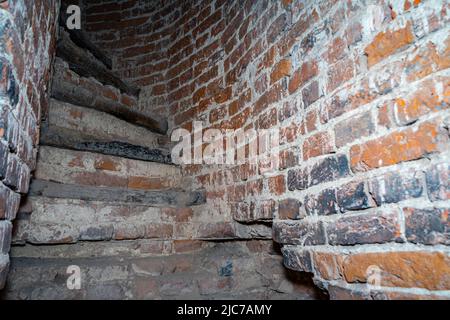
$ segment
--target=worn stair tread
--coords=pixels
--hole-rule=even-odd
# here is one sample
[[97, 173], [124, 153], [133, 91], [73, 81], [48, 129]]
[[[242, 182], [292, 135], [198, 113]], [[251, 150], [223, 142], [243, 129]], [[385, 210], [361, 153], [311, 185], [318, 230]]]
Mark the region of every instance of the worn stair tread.
[[56, 57], [54, 65], [54, 78], [52, 82], [51, 96], [61, 101], [102, 111], [113, 115], [130, 123], [147, 128], [152, 131], [162, 134], [166, 134], [168, 129], [168, 123], [166, 119], [154, 115], [149, 111], [138, 109], [137, 97], [128, 95], [122, 92], [112, 85], [104, 84], [95, 77], [90, 77], [78, 74], [76, 70], [70, 69], [70, 64], [60, 58]]
[[116, 187], [128, 189], [155, 190], [160, 190], [178, 188], [183, 189], [184, 180], [181, 174], [181, 168], [174, 165], [137, 160], [91, 152], [72, 150], [48, 146], [41, 146], [39, 150], [36, 169], [33, 176], [37, 179], [69, 184], [87, 185], [105, 187]]
[[[52, 96], [61, 100], [77, 104], [107, 112], [127, 121], [147, 128], [155, 132], [166, 134], [168, 127], [167, 120], [136, 109], [136, 106], [130, 106], [120, 100], [116, 101], [104, 97], [92, 88], [87, 89], [78, 87], [69, 81], [59, 81], [64, 80], [63, 76], [57, 76], [52, 83]], [[93, 55], [76, 46], [71, 40], [69, 35], [63, 30], [58, 45], [56, 53], [58, 58], [55, 64], [55, 75], [60, 75], [64, 74], [64, 64], [81, 78], [93, 78], [105, 86], [111, 86], [118, 89], [123, 94], [129, 95], [135, 99], [139, 96], [138, 88], [129, 89], [130, 85], [126, 84], [113, 74], [111, 70], [107, 69], [102, 63], [98, 62]]]
[[13, 243], [18, 244], [30, 243], [37, 244], [50, 244], [73, 243], [80, 241], [101, 241], [147, 239], [185, 239], [191, 236], [191, 229], [197, 225], [190, 222], [194, 217], [193, 209], [185, 206], [171, 206], [167, 205], [157, 206], [133, 202], [114, 202], [106, 200], [100, 201], [64, 198], [56, 198], [44, 195], [40, 196], [29, 194], [26, 200], [27, 206], [21, 208], [15, 227], [13, 238]]
[[155, 133], [145, 128], [131, 124], [112, 115], [99, 111], [70, 104], [53, 99], [51, 99], [47, 117], [42, 123], [40, 142], [44, 145], [48, 145], [84, 151], [89, 151], [147, 161], [151, 161], [163, 163], [171, 163], [168, 139], [166, 136]]
[[112, 69], [112, 59], [95, 44], [92, 42], [83, 30], [73, 29], [67, 29], [68, 14], [66, 13], [67, 5], [63, 3], [61, 6], [59, 25], [62, 28], [69, 34], [71, 40], [79, 47], [83, 49], [87, 50], [97, 59], [105, 65], [108, 69]]
[[80, 75], [86, 77], [93, 77], [104, 84], [111, 85], [130, 95], [139, 96], [140, 88], [130, 84], [126, 83], [119, 78], [92, 54], [88, 51], [76, 45], [72, 40], [70, 34], [63, 29], [60, 29], [60, 34], [57, 45], [56, 55], [64, 60], [69, 64], [70, 68]]
[[202, 191], [195, 191], [187, 192], [180, 190], [167, 190], [161, 191], [149, 190], [130, 190], [119, 188], [76, 185], [70, 184], [65, 184], [54, 182], [34, 179], [31, 183], [29, 193], [30, 196], [41, 196], [49, 198], [74, 199], [89, 201], [97, 201], [115, 203], [131, 203], [135, 204], [160, 207], [173, 206], [193, 206], [202, 204], [206, 202], [205, 193]]
[[102, 154], [115, 156], [144, 161], [167, 164], [172, 164], [170, 153], [166, 150], [154, 149], [133, 145], [126, 143], [114, 141], [109, 142], [95, 141], [74, 142], [69, 140], [72, 139], [72, 135], [68, 132], [60, 132], [53, 130], [45, 130], [44, 134], [41, 135], [40, 144], [43, 145], [69, 149], [79, 151], [93, 152]]

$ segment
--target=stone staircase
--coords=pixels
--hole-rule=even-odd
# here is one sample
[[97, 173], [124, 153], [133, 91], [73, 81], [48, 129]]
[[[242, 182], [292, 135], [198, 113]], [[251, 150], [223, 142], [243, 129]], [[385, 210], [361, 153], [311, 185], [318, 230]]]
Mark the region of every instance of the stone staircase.
[[[181, 168], [171, 163], [169, 139], [166, 135], [167, 122], [137, 109], [137, 96], [139, 89], [124, 83], [114, 75], [109, 66], [97, 58], [99, 50], [95, 49], [96, 57], [91, 51], [76, 45], [66, 31], [62, 30], [58, 43], [51, 96], [48, 108], [43, 110], [39, 153], [36, 167], [28, 196], [22, 204], [14, 227], [12, 261], [10, 276], [3, 298], [12, 299], [25, 299], [33, 297], [43, 290], [49, 290], [48, 294], [41, 294], [40, 298], [52, 297], [50, 287], [54, 287], [56, 283], [38, 284], [33, 277], [27, 277], [29, 265], [23, 262], [33, 259], [31, 266], [43, 277], [48, 276], [49, 264], [63, 266], [70, 264], [84, 245], [94, 244], [94, 246], [107, 248], [101, 255], [122, 261], [138, 248], [144, 253], [170, 253], [174, 240], [181, 242], [192, 237], [192, 229], [176, 225], [191, 218], [194, 210], [202, 211], [202, 204], [206, 203], [204, 191], [190, 191], [190, 182], [181, 176]], [[46, 252], [37, 261], [30, 253], [30, 246]], [[110, 252], [117, 252], [124, 246], [131, 249], [118, 257]], [[112, 296], [102, 291], [93, 295], [98, 298], [107, 298]], [[55, 292], [69, 292], [63, 283]], [[75, 57], [68, 54], [68, 48], [76, 52]], [[116, 283], [112, 277], [106, 280]], [[61, 259], [54, 261], [56, 255]]]

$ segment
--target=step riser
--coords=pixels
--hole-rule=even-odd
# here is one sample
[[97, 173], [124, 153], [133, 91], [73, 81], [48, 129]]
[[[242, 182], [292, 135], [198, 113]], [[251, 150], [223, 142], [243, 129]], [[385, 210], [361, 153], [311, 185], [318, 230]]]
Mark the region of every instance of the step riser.
[[204, 223], [196, 221], [193, 210], [189, 208], [150, 207], [145, 205], [92, 201], [48, 198], [30, 196], [27, 200], [31, 213], [21, 212], [16, 222], [12, 243], [53, 244], [75, 243], [81, 241], [99, 241], [149, 239], [167, 240], [172, 239], [190, 239], [195, 237], [194, 230]]
[[169, 190], [159, 191], [129, 190], [118, 188], [102, 188], [94, 186], [87, 186], [63, 184], [48, 181], [38, 180], [33, 180], [30, 185], [29, 196], [42, 196], [52, 198], [68, 199], [92, 201], [96, 201], [128, 203], [159, 207], [170, 206], [191, 206], [205, 203], [205, 196], [204, 192], [188, 192]]
[[140, 91], [138, 87], [133, 86], [126, 83], [121, 80], [115, 75], [89, 52], [79, 47], [74, 43], [72, 41], [69, 34], [61, 28], [60, 31], [60, 36], [57, 43], [56, 55], [64, 60], [69, 64], [70, 68], [83, 77], [94, 77], [104, 84], [113, 86], [119, 89], [123, 92], [133, 96], [138, 96]]
[[69, 30], [67, 27], [67, 22], [69, 18], [67, 11], [67, 4], [62, 3], [61, 6], [60, 17], [59, 22], [59, 26], [67, 32], [72, 42], [82, 49], [88, 50], [96, 59], [109, 69], [112, 69], [113, 64], [111, 59], [94, 44], [88, 37], [83, 30], [76, 30], [78, 29]]
[[[152, 299], [249, 299], [312, 299], [314, 291], [304, 288], [303, 284], [286, 286], [286, 271], [282, 264], [282, 257], [270, 252], [270, 240], [259, 245], [264, 249], [254, 252], [250, 242], [219, 243], [209, 245], [194, 252], [143, 257], [131, 257], [127, 255], [116, 257], [100, 257], [91, 254], [86, 258], [78, 258], [71, 256], [53, 258], [35, 257], [37, 258], [17, 257], [14, 249], [12, 255], [12, 264], [9, 284], [2, 297], [8, 299]], [[80, 290], [69, 290], [66, 283], [70, 275], [66, 272], [71, 264], [80, 267], [81, 285]], [[32, 246], [28, 251], [36, 251], [41, 249], [58, 251], [61, 246]], [[84, 245], [70, 245], [75, 252], [85, 250]], [[231, 267], [232, 273], [225, 274], [220, 270], [227, 270]], [[303, 290], [299, 294], [299, 287]]]
[[52, 99], [51, 98], [49, 109], [48, 118], [46, 124], [49, 129], [58, 128], [77, 133], [74, 139], [80, 139], [90, 141], [102, 141], [106, 142], [113, 141], [117, 141], [149, 148], [162, 148], [168, 141], [166, 137], [152, 132], [144, 128], [134, 125], [108, 114], [91, 109], [77, 106]]
[[204, 206], [171, 208], [167, 207], [158, 208], [145, 205], [91, 201], [86, 201], [74, 199], [63, 199], [31, 196], [27, 200], [27, 206], [23, 207], [16, 222], [13, 237], [13, 244], [67, 244], [86, 241], [98, 241], [152, 239], [161, 241], [170, 240], [219, 240], [272, 239], [271, 227], [267, 225], [244, 225], [233, 222], [214, 222], [214, 218], [205, 214], [209, 210]]
[[170, 165], [135, 160], [86, 152], [82, 152], [45, 146], [41, 146], [38, 157], [37, 166], [34, 176], [36, 179], [68, 184], [86, 185], [104, 187], [114, 187], [127, 189], [158, 190], [172, 188], [182, 188], [183, 186], [180, 168]]
[[166, 134], [168, 126], [167, 120], [156, 118], [150, 114], [137, 109], [137, 98], [124, 94], [115, 88], [110, 86], [105, 86], [91, 78], [83, 78], [68, 68], [67, 64], [59, 58], [57, 58], [54, 67], [54, 77], [52, 84], [51, 96], [58, 100], [93, 109], [108, 113], [133, 124], [144, 127], [154, 132], [162, 134]]

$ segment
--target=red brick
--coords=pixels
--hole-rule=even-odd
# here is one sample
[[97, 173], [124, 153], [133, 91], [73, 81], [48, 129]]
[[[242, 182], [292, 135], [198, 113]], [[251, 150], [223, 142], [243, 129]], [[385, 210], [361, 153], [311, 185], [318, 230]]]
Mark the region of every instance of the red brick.
[[281, 78], [289, 76], [291, 71], [291, 61], [288, 59], [283, 59], [275, 65], [270, 77], [271, 79], [271, 84], [281, 79]]
[[371, 44], [365, 48], [365, 52], [368, 57], [368, 63], [369, 67], [371, 67], [389, 56], [393, 54], [402, 48], [410, 44], [414, 41], [414, 35], [413, 35], [411, 23], [408, 23], [406, 27], [396, 30], [389, 30], [385, 32], [380, 33], [376, 36]]
[[330, 153], [334, 150], [332, 139], [327, 132], [320, 132], [306, 139], [303, 144], [303, 160], [307, 160], [311, 158]]
[[448, 136], [444, 133], [440, 127], [439, 121], [430, 121], [422, 124], [417, 127], [395, 132], [381, 138], [367, 142], [361, 145], [353, 146], [350, 151], [351, 165], [353, 171], [365, 171], [381, 167], [388, 166], [402, 162], [418, 159], [430, 153], [439, 152], [448, 141]]
[[286, 190], [286, 183], [284, 175], [278, 175], [280, 176], [270, 177], [268, 183], [270, 192], [274, 195], [282, 195]]
[[318, 74], [318, 68], [317, 63], [316, 61], [312, 61], [310, 62], [306, 62], [298, 69], [294, 72], [290, 80], [289, 85], [289, 93], [292, 94], [294, 93], [301, 87], [309, 80]]

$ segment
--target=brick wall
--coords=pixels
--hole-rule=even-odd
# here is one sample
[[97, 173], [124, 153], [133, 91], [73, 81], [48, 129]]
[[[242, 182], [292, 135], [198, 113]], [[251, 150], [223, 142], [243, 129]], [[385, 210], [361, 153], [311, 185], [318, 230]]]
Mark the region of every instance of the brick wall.
[[1, 0], [0, 5], [0, 121], [0, 268], [0, 289], [3, 288], [8, 269], [9, 261], [8, 253], [10, 249], [12, 226], [11, 221], [15, 218], [21, 199], [21, 195], [27, 193], [31, 173], [34, 169], [39, 137], [39, 131], [40, 113], [47, 103], [47, 90], [49, 79], [51, 63], [55, 45], [55, 19], [57, 15], [56, 0], [41, 0], [29, 1], [21, 0], [9, 1]]
[[[87, 6], [87, 28], [95, 40], [115, 57], [115, 69], [125, 78], [142, 86], [141, 107], [168, 115], [172, 128], [182, 127], [190, 130], [194, 121], [202, 121], [204, 128], [239, 129], [278, 128], [281, 138], [280, 169], [270, 174], [261, 174], [261, 167], [248, 165], [230, 166], [193, 165], [184, 167], [185, 174], [196, 178], [196, 186], [207, 189], [211, 212], [222, 225], [215, 231], [218, 237], [238, 222], [264, 227], [273, 220], [273, 238], [282, 245], [286, 268], [314, 273], [317, 284], [329, 290], [331, 298], [448, 298], [450, 265], [448, 228], [449, 188], [449, 79], [450, 51], [449, 3], [443, 0], [322, 1], [237, 1], [211, 0], [138, 2], [126, 0], [118, 2], [92, 3]], [[368, 286], [375, 278], [381, 275], [379, 288]]]

